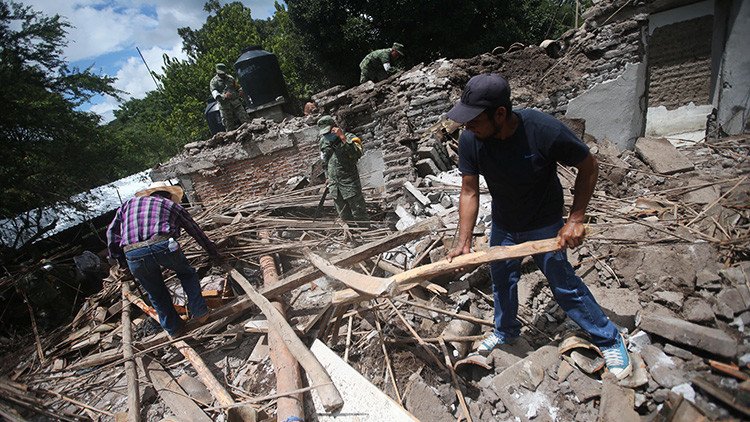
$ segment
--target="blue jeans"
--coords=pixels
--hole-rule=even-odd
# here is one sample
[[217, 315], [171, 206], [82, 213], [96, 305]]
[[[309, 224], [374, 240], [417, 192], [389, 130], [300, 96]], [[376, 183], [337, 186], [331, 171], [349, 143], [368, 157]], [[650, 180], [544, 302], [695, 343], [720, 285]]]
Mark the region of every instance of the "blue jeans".
[[160, 324], [170, 335], [174, 335], [184, 324], [174, 308], [171, 295], [164, 282], [162, 274], [162, 267], [175, 271], [177, 276], [181, 283], [188, 300], [188, 307], [191, 317], [195, 318], [205, 315], [208, 311], [205, 300], [201, 294], [201, 289], [197, 273], [187, 260], [181, 250], [171, 252], [168, 248], [168, 241], [166, 240], [152, 245], [132, 250], [125, 253], [129, 269], [135, 278], [146, 291], [151, 302], [159, 317]]
[[[555, 299], [568, 316], [590, 335], [593, 343], [599, 346], [608, 346], [614, 344], [619, 331], [604, 313], [583, 281], [577, 276], [568, 260], [565, 250], [534, 255], [533, 259], [548, 281]], [[517, 319], [518, 305], [518, 291], [517, 286], [521, 270], [521, 259], [494, 262], [490, 264], [494, 298], [494, 333], [503, 338], [519, 336], [521, 324]], [[523, 242], [556, 237], [563, 224], [562, 219], [558, 223], [530, 231], [510, 233], [493, 224], [490, 239], [490, 246], [519, 244]]]

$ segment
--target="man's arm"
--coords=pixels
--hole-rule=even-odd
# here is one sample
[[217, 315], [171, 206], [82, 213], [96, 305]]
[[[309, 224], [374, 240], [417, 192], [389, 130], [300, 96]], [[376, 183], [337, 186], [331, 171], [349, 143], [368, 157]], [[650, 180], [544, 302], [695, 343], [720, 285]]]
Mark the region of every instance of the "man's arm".
[[121, 208], [116, 211], [115, 217], [109, 226], [107, 230], [108, 247], [109, 257], [117, 261], [122, 264], [124, 260], [124, 254], [120, 245], [121, 237]]
[[478, 213], [479, 203], [479, 175], [462, 175], [462, 183], [459, 201], [459, 237], [455, 247], [448, 253], [447, 258], [450, 262], [454, 257], [471, 252], [470, 251], [473, 231]]
[[206, 235], [203, 231], [184, 208], [178, 204], [174, 204], [174, 211], [177, 215], [177, 221], [180, 226], [184, 228], [187, 233], [196, 240], [199, 245], [213, 258], [218, 257], [219, 253], [216, 246]]
[[585, 228], [584, 224], [585, 216], [585, 211], [592, 196], [597, 181], [598, 173], [598, 163], [595, 157], [591, 153], [576, 166], [578, 170], [574, 186], [574, 197], [573, 202], [567, 222], [561, 229], [558, 234], [560, 245], [562, 247], [576, 247], [582, 244], [585, 234]]

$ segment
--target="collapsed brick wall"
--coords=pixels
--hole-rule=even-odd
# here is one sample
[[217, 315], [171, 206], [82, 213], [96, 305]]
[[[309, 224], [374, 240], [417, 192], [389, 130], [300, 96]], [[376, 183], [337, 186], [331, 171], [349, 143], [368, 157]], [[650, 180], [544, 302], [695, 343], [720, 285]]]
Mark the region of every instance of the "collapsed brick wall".
[[[335, 87], [313, 96], [323, 113], [334, 115], [341, 126], [363, 138], [365, 151], [378, 150], [383, 153], [385, 164], [385, 193], [382, 198], [387, 204], [401, 194], [404, 183], [454, 166], [456, 143], [455, 126], [439, 120], [458, 98], [465, 83], [476, 74], [491, 72], [503, 74], [511, 82], [514, 107], [535, 107], [559, 117], [565, 113], [568, 102], [596, 84], [619, 77], [628, 63], [642, 62], [645, 49], [643, 42], [649, 16], [642, 1], [635, 4], [628, 0], [613, 0], [592, 8], [586, 21], [580, 28], [570, 30], [560, 38], [565, 48], [562, 57], [550, 57], [541, 47], [531, 46], [499, 54], [486, 53], [469, 59], [440, 60], [424, 65], [420, 65], [377, 84], [370, 82], [346, 90], [342, 87]], [[191, 179], [196, 196], [207, 203], [228, 193], [230, 188], [239, 189], [248, 199], [269, 194], [279, 185], [312, 165], [317, 156], [316, 141], [301, 149], [297, 140], [294, 149], [273, 152], [279, 163], [290, 163], [276, 166], [266, 152], [249, 156], [212, 158], [209, 170], [193, 165], [182, 166], [178, 164], [198, 159], [201, 153], [190, 152], [197, 146], [186, 146], [187, 153], [173, 160], [172, 169], [163, 175]], [[314, 126], [314, 119], [290, 118], [278, 125], [256, 122], [238, 133], [219, 134], [210, 140], [199, 143], [200, 149], [237, 141], [246, 146], [275, 136], [281, 130], [291, 131]]]
[[674, 109], [692, 102], [696, 104], [710, 104], [711, 58], [711, 47], [713, 28], [713, 15], [701, 17], [664, 26], [655, 29], [649, 43], [649, 107], [664, 106], [668, 109]]
[[193, 188], [199, 199], [205, 204], [215, 204], [227, 195], [233, 192], [243, 198], [263, 197], [273, 193], [280, 187], [285, 185], [291, 177], [309, 174], [318, 157], [318, 147], [317, 142], [300, 142], [291, 147], [280, 150], [267, 155], [228, 162], [218, 167], [215, 171], [198, 173], [192, 175]]

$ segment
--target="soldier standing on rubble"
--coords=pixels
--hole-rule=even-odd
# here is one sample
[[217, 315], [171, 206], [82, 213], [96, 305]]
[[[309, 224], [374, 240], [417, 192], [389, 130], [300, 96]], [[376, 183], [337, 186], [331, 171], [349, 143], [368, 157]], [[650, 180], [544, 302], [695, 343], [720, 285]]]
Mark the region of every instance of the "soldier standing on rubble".
[[[459, 139], [459, 169], [463, 175], [459, 204], [459, 236], [457, 244], [448, 254], [448, 259], [470, 252], [472, 234], [478, 212], [479, 198], [479, 175], [484, 175], [492, 198], [492, 223], [490, 246], [513, 245], [528, 241], [557, 237], [562, 248], [580, 246], [585, 236], [585, 211], [597, 181], [598, 164], [586, 145], [563, 124], [547, 114], [531, 109], [511, 109], [510, 86], [503, 77], [495, 74], [484, 74], [473, 77], [467, 84], [458, 103], [448, 112], [447, 117], [466, 126]], [[589, 334], [604, 356], [607, 368], [619, 379], [625, 378], [633, 369], [621, 334], [604, 313], [587, 287], [575, 273], [563, 250], [535, 255], [534, 260], [549, 282], [555, 298], [567, 315]], [[517, 318], [518, 303], [517, 284], [520, 276], [521, 260], [491, 263], [494, 300], [494, 331], [479, 345], [478, 352], [488, 354], [498, 345], [513, 343], [520, 334], [520, 324]], [[563, 222], [563, 192], [557, 173], [557, 163], [576, 167], [578, 172], [575, 182], [573, 203], [567, 221]]]
[[392, 48], [388, 48], [375, 50], [366, 55], [360, 64], [361, 75], [360, 80], [360, 84], [370, 80], [374, 82], [378, 82], [386, 79], [391, 75], [403, 69], [403, 64], [404, 48], [403, 44], [397, 43], [393, 43]]
[[163, 267], [174, 271], [181, 283], [188, 300], [188, 309], [192, 318], [196, 318], [200, 322], [206, 319], [208, 312], [207, 304], [202, 296], [198, 276], [195, 269], [190, 265], [176, 240], [182, 228], [197, 241], [209, 254], [213, 260], [218, 260], [220, 256], [215, 244], [209, 239], [183, 207], [179, 205], [184, 193], [181, 187], [168, 185], [164, 182], [155, 182], [148, 188], [137, 193], [135, 197], [128, 200], [119, 208], [107, 232], [109, 255], [120, 263], [120, 268], [128, 268], [140, 285], [144, 287], [154, 308], [157, 312], [161, 326], [173, 337], [178, 337], [185, 325], [174, 308], [170, 293], [165, 284], [162, 274]]
[[222, 121], [226, 131], [230, 131], [238, 128], [241, 124], [250, 121], [243, 104], [242, 99], [243, 94], [242, 89], [233, 77], [228, 74], [226, 64], [219, 63], [215, 65], [216, 75], [210, 80], [210, 87], [211, 95], [219, 104], [219, 108]]
[[347, 221], [367, 222], [369, 220], [362, 192], [357, 165], [357, 162], [362, 155], [363, 149], [361, 139], [350, 133], [345, 133], [336, 125], [331, 115], [321, 116], [317, 123], [319, 128], [321, 159], [323, 160], [329, 192], [334, 201], [337, 212], [340, 217]]

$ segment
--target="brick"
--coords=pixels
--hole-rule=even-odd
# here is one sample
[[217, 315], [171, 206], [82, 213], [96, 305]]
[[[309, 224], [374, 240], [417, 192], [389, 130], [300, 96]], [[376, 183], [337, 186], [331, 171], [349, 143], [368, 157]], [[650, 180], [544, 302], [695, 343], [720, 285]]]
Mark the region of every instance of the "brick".
[[436, 175], [440, 173], [440, 170], [432, 159], [427, 158], [417, 161], [416, 165], [417, 171], [420, 177], [424, 177], [427, 175]]

